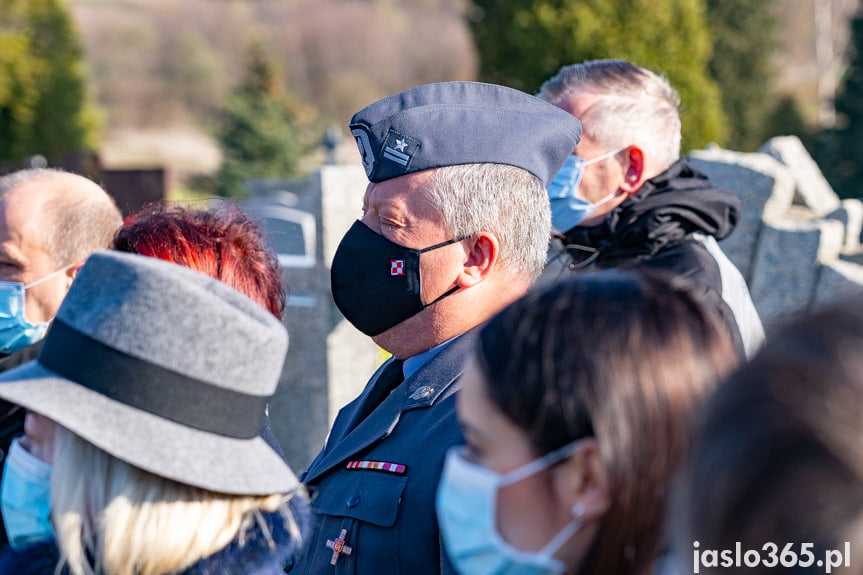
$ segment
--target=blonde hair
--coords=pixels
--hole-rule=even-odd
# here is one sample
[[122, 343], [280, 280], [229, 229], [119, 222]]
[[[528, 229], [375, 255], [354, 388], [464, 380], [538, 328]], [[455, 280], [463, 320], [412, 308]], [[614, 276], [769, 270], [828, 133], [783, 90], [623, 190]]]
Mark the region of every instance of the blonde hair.
[[261, 512], [279, 512], [293, 541], [301, 538], [299, 526], [286, 504], [292, 495], [243, 496], [217, 493], [156, 476], [117, 459], [58, 425], [52, 475], [52, 511], [55, 531], [62, 558], [59, 568], [65, 563], [72, 575], [160, 575], [185, 570], [201, 559], [221, 550], [239, 536], [242, 545], [246, 532], [257, 524], [272, 548], [274, 544]]

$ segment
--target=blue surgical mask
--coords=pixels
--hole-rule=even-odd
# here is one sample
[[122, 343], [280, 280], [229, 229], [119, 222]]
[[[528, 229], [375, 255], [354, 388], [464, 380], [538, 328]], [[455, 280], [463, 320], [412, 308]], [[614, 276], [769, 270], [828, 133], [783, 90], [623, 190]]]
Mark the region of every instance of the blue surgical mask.
[[446, 550], [456, 570], [463, 575], [539, 575], [564, 573], [567, 566], [553, 556], [582, 526], [580, 505], [573, 509], [573, 520], [538, 552], [520, 551], [509, 544], [497, 533], [495, 516], [497, 492], [501, 487], [518, 482], [570, 456], [578, 446], [576, 441], [501, 476], [464, 458], [464, 446], [453, 447], [448, 452], [437, 492], [436, 508], [440, 530]]
[[11, 354], [43, 339], [50, 323], [49, 321], [33, 323], [25, 317], [25, 294], [26, 290], [48, 280], [72, 267], [72, 264], [27, 285], [17, 282], [0, 281], [0, 353]]
[[617, 195], [618, 189], [594, 204], [578, 194], [578, 188], [586, 166], [606, 159], [622, 151], [625, 147], [610, 151], [595, 158], [588, 160], [576, 155], [570, 155], [547, 189], [551, 207], [553, 227], [559, 232], [564, 233], [570, 230], [595, 213], [597, 208]]
[[2, 483], [0, 487], [0, 509], [10, 545], [17, 551], [28, 545], [40, 541], [55, 538], [50, 520], [50, 493], [51, 465], [38, 459], [24, 449], [17, 438], [12, 442], [4, 464]]

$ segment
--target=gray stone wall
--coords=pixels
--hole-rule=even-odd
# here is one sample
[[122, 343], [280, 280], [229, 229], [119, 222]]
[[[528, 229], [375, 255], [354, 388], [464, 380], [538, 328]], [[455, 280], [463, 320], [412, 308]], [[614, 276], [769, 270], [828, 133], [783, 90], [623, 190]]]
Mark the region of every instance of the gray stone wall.
[[839, 200], [798, 138], [790, 136], [772, 138], [756, 153], [743, 153], [713, 148], [691, 152], [690, 157], [693, 167], [707, 174], [712, 182], [737, 194], [743, 201], [743, 213], [737, 229], [720, 244], [747, 280], [753, 300], [766, 327], [773, 326], [795, 314], [852, 292], [863, 291], [863, 260], [861, 256], [861, 229], [863, 225], [863, 203], [858, 199]]
[[255, 182], [249, 186], [257, 214], [264, 213], [268, 202], [273, 206], [282, 205], [288, 196], [292, 208], [313, 214], [315, 221], [314, 265], [310, 267], [286, 267], [281, 271], [290, 291], [284, 321], [290, 336], [289, 349], [279, 388], [269, 407], [271, 427], [293, 469], [299, 473], [307, 467], [321, 448], [339, 409], [357, 396], [385, 355], [371, 340], [348, 323], [333, 303], [330, 288], [330, 266], [341, 237], [361, 214], [362, 200], [367, 181], [363, 168], [359, 165], [326, 166], [317, 170], [306, 180]]

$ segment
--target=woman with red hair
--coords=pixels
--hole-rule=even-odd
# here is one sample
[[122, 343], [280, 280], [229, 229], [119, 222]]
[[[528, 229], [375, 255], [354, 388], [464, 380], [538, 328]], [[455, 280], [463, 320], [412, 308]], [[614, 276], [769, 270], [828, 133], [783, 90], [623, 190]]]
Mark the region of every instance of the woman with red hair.
[[137, 213], [127, 217], [115, 241], [115, 250], [153, 257], [184, 266], [219, 280], [250, 297], [280, 319], [284, 311], [285, 293], [276, 256], [266, 245], [261, 228], [233, 204], [226, 203], [214, 211], [187, 209], [177, 205], [154, 204]]

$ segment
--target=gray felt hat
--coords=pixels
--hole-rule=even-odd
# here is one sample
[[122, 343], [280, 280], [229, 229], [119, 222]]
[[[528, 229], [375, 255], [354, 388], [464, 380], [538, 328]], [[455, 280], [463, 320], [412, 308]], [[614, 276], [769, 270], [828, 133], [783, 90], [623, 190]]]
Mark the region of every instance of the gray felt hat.
[[376, 102], [355, 113], [349, 127], [356, 140], [369, 181], [376, 182], [431, 168], [472, 163], [493, 163], [513, 165], [536, 175], [547, 187], [578, 143], [582, 125], [573, 115], [531, 95], [503, 86], [474, 82], [445, 82], [419, 86]]
[[299, 484], [286, 462], [260, 437], [266, 403], [277, 387], [287, 349], [287, 334], [281, 322], [249, 298], [218, 281], [178, 265], [138, 255], [103, 251], [94, 253], [78, 273], [51, 326], [38, 359], [0, 375], [0, 397], [49, 418], [108, 453], [136, 467], [182, 483], [224, 493], [256, 495], [287, 492]]

